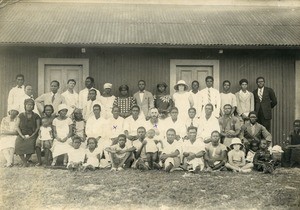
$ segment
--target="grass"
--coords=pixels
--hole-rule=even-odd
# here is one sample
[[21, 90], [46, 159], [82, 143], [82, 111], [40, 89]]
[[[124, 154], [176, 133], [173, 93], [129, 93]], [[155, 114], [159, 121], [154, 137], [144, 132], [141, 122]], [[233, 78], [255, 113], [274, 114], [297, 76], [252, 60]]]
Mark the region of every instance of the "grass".
[[243, 174], [228, 172], [221, 172], [194, 174], [187, 174], [179, 171], [169, 174], [162, 171], [141, 171], [130, 169], [118, 172], [111, 172], [107, 170], [100, 170], [92, 172], [72, 172], [65, 170], [57, 170], [33, 167], [26, 168], [15, 167], [0, 169], [0, 209], [142, 209], [256, 209], [300, 209], [300, 169], [296, 168], [290, 169], [280, 168], [271, 175], [254, 172]]

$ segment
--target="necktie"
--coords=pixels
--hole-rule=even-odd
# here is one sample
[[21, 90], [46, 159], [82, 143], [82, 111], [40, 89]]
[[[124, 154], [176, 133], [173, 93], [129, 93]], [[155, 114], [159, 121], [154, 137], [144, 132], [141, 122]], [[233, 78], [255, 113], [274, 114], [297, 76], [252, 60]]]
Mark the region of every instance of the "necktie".
[[191, 121], [191, 127], [193, 127], [193, 118]]
[[210, 89], [208, 89], [208, 103], [211, 103], [211, 100]]
[[53, 104], [54, 101], [55, 99], [55, 94], [54, 93], [51, 100]]
[[259, 93], [258, 94], [260, 101], [262, 101], [262, 97], [263, 93], [262, 95], [262, 89], [259, 89]]

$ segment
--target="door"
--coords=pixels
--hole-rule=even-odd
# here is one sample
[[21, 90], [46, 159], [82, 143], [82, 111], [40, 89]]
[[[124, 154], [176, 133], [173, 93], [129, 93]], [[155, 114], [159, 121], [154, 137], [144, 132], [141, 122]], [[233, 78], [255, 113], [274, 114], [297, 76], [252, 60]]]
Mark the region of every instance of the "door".
[[205, 78], [208, 76], [212, 76], [213, 74], [213, 67], [211, 66], [176, 66], [176, 80], [184, 80], [188, 85], [190, 90], [191, 88], [191, 83], [195, 80], [199, 81], [200, 87], [199, 89], [203, 89], [206, 87], [205, 82]]
[[187, 59], [183, 60], [171, 59], [170, 62], [170, 92], [172, 95], [175, 91], [173, 87], [179, 80], [184, 80], [187, 84], [189, 86], [189, 90], [191, 89], [191, 85], [192, 81], [196, 80], [199, 82], [200, 86], [200, 90], [206, 88], [205, 81], [206, 76], [213, 76], [214, 78], [214, 88], [219, 89], [219, 61], [217, 60], [189, 60]]
[[76, 81], [76, 85], [74, 89], [78, 94], [80, 92], [79, 91], [83, 89], [83, 83], [82, 79], [83, 77], [83, 73], [82, 69], [83, 69], [82, 65], [45, 65], [45, 78], [44, 89], [45, 93], [50, 91], [50, 85], [51, 81], [56, 80], [60, 82], [60, 87], [59, 92], [62, 93], [67, 90], [67, 82], [69, 79], [73, 79]]

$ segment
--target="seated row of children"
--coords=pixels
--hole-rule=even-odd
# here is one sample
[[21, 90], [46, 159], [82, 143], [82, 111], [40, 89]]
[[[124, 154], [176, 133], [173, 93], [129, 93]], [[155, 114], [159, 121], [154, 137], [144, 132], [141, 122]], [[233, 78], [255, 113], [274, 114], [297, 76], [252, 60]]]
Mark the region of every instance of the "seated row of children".
[[186, 170], [190, 172], [203, 171], [228, 170], [236, 172], [250, 172], [252, 169], [266, 173], [272, 173], [274, 169], [274, 163], [272, 155], [268, 149], [268, 145], [266, 140], [261, 140], [260, 144], [251, 141], [250, 148], [246, 156], [244, 148], [239, 138], [234, 138], [230, 146], [229, 153], [227, 147], [220, 143], [220, 133], [217, 131], [212, 132], [211, 138], [211, 142], [206, 145], [196, 138], [197, 132], [197, 128], [193, 127], [188, 127], [188, 135], [186, 139], [182, 141], [176, 140], [176, 131], [170, 128], [166, 133], [166, 141], [157, 141], [154, 139], [155, 133], [152, 128], [146, 133], [145, 127], [139, 127], [137, 131], [138, 135], [138, 139], [133, 141], [127, 140], [124, 134], [119, 134], [117, 144], [104, 148], [97, 147], [97, 140], [94, 138], [88, 138], [88, 148], [84, 150], [80, 145], [81, 141], [79, 137], [73, 138], [72, 148], [68, 152], [68, 163], [67, 168], [73, 170], [85, 170], [89, 169], [94, 170], [99, 167], [104, 159], [108, 159], [111, 164], [111, 171], [120, 171], [130, 167], [142, 170], [163, 169], [167, 172], [171, 172], [177, 170]]

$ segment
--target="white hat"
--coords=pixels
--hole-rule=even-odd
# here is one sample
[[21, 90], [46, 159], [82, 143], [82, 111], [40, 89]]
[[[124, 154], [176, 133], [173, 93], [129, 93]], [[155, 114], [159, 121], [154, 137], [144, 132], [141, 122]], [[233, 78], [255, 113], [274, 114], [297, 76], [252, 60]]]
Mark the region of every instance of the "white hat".
[[275, 153], [273, 152], [277, 153], [275, 152], [283, 153], [284, 152], [281, 147], [282, 146], [276, 145], [272, 147], [272, 152]]
[[60, 104], [58, 107], [58, 112], [59, 112], [64, 109], [67, 109], [68, 111], [68, 108], [66, 104]]
[[110, 83], [105, 83], [103, 87], [105, 89], [109, 88], [110, 90], [112, 88], [112, 84]]
[[239, 138], [233, 138], [230, 145], [230, 147], [231, 149], [234, 144], [239, 144], [243, 147], [244, 146]]
[[175, 86], [174, 87], [175, 90], [178, 90], [178, 85], [184, 85], [184, 90], [187, 90], [188, 88], [188, 86], [184, 80], [179, 80]]

